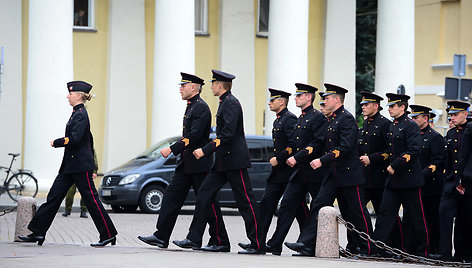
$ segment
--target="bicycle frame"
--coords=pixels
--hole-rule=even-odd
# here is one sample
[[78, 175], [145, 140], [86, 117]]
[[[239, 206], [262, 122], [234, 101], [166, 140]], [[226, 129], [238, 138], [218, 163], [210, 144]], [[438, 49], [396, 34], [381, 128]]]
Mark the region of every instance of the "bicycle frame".
[[4, 167], [1, 168], [6, 169], [5, 172], [6, 172], [6, 176], [3, 183], [3, 186], [6, 186], [6, 183], [9, 177], [9, 174], [12, 173], [13, 173], [11, 168], [12, 168], [13, 163], [15, 160], [16, 156], [13, 156], [12, 154], [12, 159], [10, 164], [8, 168]]

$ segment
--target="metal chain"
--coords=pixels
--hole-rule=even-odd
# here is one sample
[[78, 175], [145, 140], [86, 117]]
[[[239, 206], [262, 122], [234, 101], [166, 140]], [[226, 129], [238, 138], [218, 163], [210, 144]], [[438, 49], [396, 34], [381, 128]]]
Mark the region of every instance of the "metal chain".
[[10, 207], [4, 210], [0, 211], [0, 217], [12, 212], [16, 210], [17, 209], [16, 205], [15, 207]]
[[400, 260], [391, 258], [386, 258], [366, 257], [358, 255], [353, 254], [340, 247], [341, 254], [349, 258], [354, 258], [370, 260], [383, 260], [404, 261], [439, 266], [467, 267], [472, 267], [471, 263], [452, 262], [439, 260], [435, 260], [423, 257], [410, 254], [402, 251], [396, 248], [393, 248], [387, 245], [383, 241], [374, 240], [366, 233], [362, 231], [357, 230], [353, 224], [344, 220], [341, 216], [338, 216], [338, 221], [343, 224], [344, 224], [347, 229], [356, 233], [364, 240], [372, 242], [376, 246], [381, 249], [385, 250], [395, 255], [400, 256], [404, 259]]

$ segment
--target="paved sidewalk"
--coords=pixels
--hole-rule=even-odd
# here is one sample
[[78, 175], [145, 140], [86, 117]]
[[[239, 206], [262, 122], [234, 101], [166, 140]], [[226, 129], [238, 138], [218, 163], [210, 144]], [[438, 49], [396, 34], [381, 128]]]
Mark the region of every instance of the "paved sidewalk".
[[[168, 267], [172, 266], [205, 267], [290, 267], [307, 266], [328, 267], [332, 268], [341, 267], [359, 268], [377, 267], [381, 268], [398, 267], [404, 267], [409, 264], [399, 263], [364, 261], [342, 259], [327, 259], [300, 257], [291, 257], [292, 251], [284, 247], [282, 256], [274, 256], [270, 254], [263, 256], [246, 256], [236, 254], [239, 249], [237, 242], [247, 242], [243, 220], [237, 213], [237, 209], [223, 208], [224, 217], [231, 243], [231, 253], [212, 253], [181, 249], [171, 243], [168, 249], [164, 250], [144, 244], [137, 239], [137, 235], [151, 235], [155, 230], [155, 226], [158, 215], [137, 213], [127, 214], [118, 214], [108, 211], [119, 233], [117, 237], [117, 245], [103, 248], [92, 248], [88, 244], [98, 241], [98, 233], [90, 217], [86, 219], [80, 218], [77, 212], [68, 217], [63, 217], [59, 212], [46, 236], [45, 242], [42, 247], [35, 244], [13, 242], [15, 229], [16, 211], [0, 217], [0, 267], [24, 267], [28, 266], [41, 267], [83, 267], [89, 265], [108, 267], [114, 266], [121, 267]], [[186, 235], [192, 218], [193, 207], [185, 207], [178, 219], [171, 240], [184, 239]], [[286, 241], [296, 241], [299, 231], [296, 222], [289, 233]], [[343, 247], [346, 243], [346, 229], [340, 225], [340, 242]], [[268, 235], [273, 233], [276, 221], [275, 216]], [[204, 242], [208, 241], [208, 235], [205, 231]], [[409, 266], [414, 267], [429, 267], [419, 265]], [[78, 205], [78, 199], [73, 203]], [[39, 206], [43, 201], [37, 201]]]

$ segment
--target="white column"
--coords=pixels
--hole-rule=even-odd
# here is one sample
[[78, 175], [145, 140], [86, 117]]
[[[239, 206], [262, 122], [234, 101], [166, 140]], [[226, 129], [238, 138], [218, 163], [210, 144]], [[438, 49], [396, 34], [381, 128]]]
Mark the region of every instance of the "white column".
[[72, 38], [73, 16], [73, 0], [67, 0], [59, 1], [55, 0], [29, 0], [28, 47], [28, 68], [26, 105], [24, 163], [24, 167], [33, 171], [43, 189], [49, 187], [57, 174], [62, 159], [63, 149], [54, 148], [50, 147], [50, 140], [64, 136], [66, 123], [72, 112], [66, 97], [68, 93], [66, 83], [73, 79], [73, 49]]
[[[308, 77], [308, 48], [309, 0], [270, 0], [269, 21], [268, 54], [267, 87], [269, 87], [293, 93], [295, 92], [295, 82], [307, 83]], [[272, 125], [276, 115], [266, 107], [264, 131], [264, 135], [271, 135]], [[295, 105], [293, 98], [289, 102], [289, 109], [296, 114], [300, 114], [300, 110]], [[267, 88], [255, 90], [267, 90]]]
[[[10, 152], [17, 153], [22, 153], [23, 114], [22, 103], [23, 105], [22, 88], [22, 1], [0, 0], [0, 25], [8, 25], [8, 27], [0, 27], [0, 47], [4, 46], [3, 70], [3, 74], [0, 73], [1, 84], [0, 85], [0, 120], [2, 123], [0, 134], [1, 147], [0, 152], [0, 165], [5, 166], [11, 161], [11, 157], [6, 154]], [[15, 162], [14, 167], [19, 168], [21, 164], [20, 160]]]
[[[154, 64], [154, 90], [152, 114], [152, 142], [154, 143], [164, 138], [176, 135], [181, 135], [182, 131], [182, 119], [186, 106], [186, 102], [181, 100], [178, 83], [181, 79], [180, 72], [185, 72], [194, 74], [195, 68], [195, 27], [194, 0], [156, 0]], [[212, 77], [209, 69], [208, 77]], [[203, 77], [208, 85], [208, 80]]]
[[109, 64], [107, 102], [104, 153], [104, 170], [110, 170], [136, 156], [146, 148], [146, 119], [145, 46], [145, 22], [144, 18], [145, 8], [144, 0], [109, 0]]
[[[411, 96], [409, 103], [413, 104], [415, 91], [414, 79], [415, 71], [414, 73], [415, 25], [414, 13], [415, 11], [415, 1], [407, 0], [379, 0], [378, 4], [376, 57], [375, 88], [375, 93], [385, 98], [385, 94], [389, 92], [395, 93], [399, 84], [404, 84], [407, 95]], [[383, 112], [388, 113], [385, 108]]]
[[244, 128], [246, 134], [255, 134], [256, 130], [255, 100], [255, 55], [254, 0], [227, 0], [220, 1], [221, 5], [220, 48], [220, 70], [236, 75], [236, 79], [233, 82], [233, 87], [232, 92], [238, 99], [243, 107], [244, 119]]
[[[356, 97], [355, 76], [356, 60], [355, 56], [356, 44], [356, 1], [334, 0], [328, 0], [326, 4], [325, 43], [324, 48], [323, 77], [323, 82], [341, 86], [349, 90], [346, 96], [344, 104], [346, 109], [355, 116], [355, 101]], [[324, 92], [324, 87], [320, 89]]]

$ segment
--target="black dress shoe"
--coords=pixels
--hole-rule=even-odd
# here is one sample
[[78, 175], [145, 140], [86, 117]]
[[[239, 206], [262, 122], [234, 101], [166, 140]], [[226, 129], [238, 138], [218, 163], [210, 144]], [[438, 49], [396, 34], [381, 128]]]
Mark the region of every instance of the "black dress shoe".
[[242, 249], [246, 249], [250, 247], [252, 245], [249, 243], [238, 243], [238, 246], [242, 248]]
[[277, 250], [269, 245], [266, 245], [266, 252], [268, 252], [274, 255], [280, 256], [281, 255], [281, 251]]
[[243, 254], [260, 255], [265, 255], [266, 253], [265, 251], [261, 250], [257, 250], [253, 248], [250, 247], [244, 250], [239, 251], [238, 254]]
[[214, 252], [230, 252], [230, 245], [207, 245], [201, 248], [203, 251]]
[[62, 214], [62, 216], [66, 217], [70, 215], [71, 213], [71, 211], [65, 210]]
[[305, 248], [305, 245], [303, 243], [299, 242], [292, 243], [288, 242], [284, 242], [284, 245], [288, 247], [290, 249], [294, 251], [300, 251]]
[[100, 242], [90, 244], [90, 246], [95, 247], [103, 247], [110, 243], [112, 244], [110, 245], [115, 245], [116, 243], [116, 237], [113, 237], [108, 239], [102, 240], [98, 241]]
[[436, 260], [449, 261], [454, 261], [453, 257], [451, 256], [447, 256], [439, 254], [428, 254], [428, 258]]
[[145, 236], [138, 236], [138, 239], [148, 244], [153, 246], [157, 246], [160, 248], [167, 248], [168, 246], [168, 242], [160, 239], [153, 235], [152, 235], [144, 237]]
[[292, 254], [292, 256], [299, 257], [313, 257], [315, 256], [314, 252], [312, 252], [303, 250], [301, 251], [300, 251], [296, 253]]
[[186, 248], [188, 249], [190, 248], [195, 250], [199, 250], [201, 247], [201, 246], [195, 243], [188, 239], [183, 239], [185, 240], [174, 240], [173, 243], [178, 246], [182, 248]]
[[80, 214], [80, 217], [83, 218], [88, 218], [88, 216], [85, 210], [82, 210]]
[[19, 238], [23, 241], [20, 242], [38, 242], [38, 244], [40, 247], [43, 243], [45, 239], [45, 237], [44, 235], [40, 235], [33, 233], [27, 236], [25, 236], [19, 235], [18, 238]]

